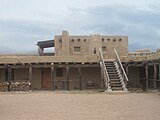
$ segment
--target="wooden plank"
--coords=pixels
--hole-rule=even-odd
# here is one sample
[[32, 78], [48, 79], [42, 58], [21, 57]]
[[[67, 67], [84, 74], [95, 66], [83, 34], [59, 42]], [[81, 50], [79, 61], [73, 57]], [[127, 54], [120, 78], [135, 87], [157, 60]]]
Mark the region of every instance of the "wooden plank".
[[[157, 77], [157, 69], [156, 64], [152, 65], [154, 66], [154, 75], [153, 77], [156, 81]], [[155, 89], [157, 89], [157, 82], [155, 81], [153, 82], [154, 88]]]
[[148, 77], [148, 72], [149, 66], [147, 65], [146, 64], [145, 69], [146, 81], [146, 90], [147, 90], [149, 86], [148, 83], [149, 75]]

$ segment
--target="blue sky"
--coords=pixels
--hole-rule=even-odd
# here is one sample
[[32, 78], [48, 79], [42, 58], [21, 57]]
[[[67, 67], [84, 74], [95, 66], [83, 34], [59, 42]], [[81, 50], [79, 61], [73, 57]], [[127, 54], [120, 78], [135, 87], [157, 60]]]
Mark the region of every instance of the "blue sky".
[[36, 42], [42, 40], [53, 39], [54, 35], [61, 34], [62, 30], [68, 30], [70, 34], [80, 35], [83, 34], [93, 34], [124, 35], [129, 35], [129, 51], [133, 51], [137, 49], [143, 49], [148, 48], [154, 51], [158, 48], [160, 48], [160, 0], [83, 0], [32, 0], [0, 0], [0, 49], [1, 47], [0, 53], [36, 53], [37, 49]]

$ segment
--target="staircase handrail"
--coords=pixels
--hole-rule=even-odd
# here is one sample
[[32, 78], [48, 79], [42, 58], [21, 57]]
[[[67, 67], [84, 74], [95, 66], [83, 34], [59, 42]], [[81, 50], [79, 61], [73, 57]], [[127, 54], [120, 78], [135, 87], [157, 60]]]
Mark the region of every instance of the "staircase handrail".
[[[103, 55], [101, 49], [99, 48], [100, 59], [100, 63], [102, 63], [102, 66], [100, 67], [104, 67], [100, 69], [104, 70], [103, 73], [104, 71], [103, 76], [104, 77], [106, 81], [103, 81], [107, 83], [106, 87], [105, 85], [106, 89], [109, 89], [109, 84], [108, 84], [110, 80], [106, 67], [104, 61]], [[105, 74], [104, 75], [104, 73], [105, 73]]]
[[126, 73], [124, 69], [118, 54], [115, 48], [114, 47], [114, 51], [116, 55], [116, 57], [117, 59], [122, 73], [121, 73], [125, 78], [125, 82], [127, 88], [127, 82], [129, 81]]

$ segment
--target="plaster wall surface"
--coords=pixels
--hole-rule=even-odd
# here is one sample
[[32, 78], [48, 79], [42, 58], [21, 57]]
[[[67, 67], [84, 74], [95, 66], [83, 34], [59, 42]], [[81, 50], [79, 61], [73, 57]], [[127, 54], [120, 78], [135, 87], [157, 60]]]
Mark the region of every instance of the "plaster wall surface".
[[29, 77], [27, 76], [29, 76], [28, 69], [26, 68], [16, 68], [18, 69], [14, 69], [14, 81], [18, 81], [16, 82], [21, 81], [28, 81]]
[[[70, 35], [69, 34], [67, 31], [63, 31], [62, 34], [63, 35], [56, 35], [54, 39], [55, 41], [55, 53], [56, 57], [58, 55], [65, 56], [63, 55], [75, 56], [92, 55], [98, 55], [99, 53], [99, 49], [102, 49], [103, 51], [103, 55], [105, 59], [114, 59], [115, 57], [114, 48], [116, 49], [120, 57], [121, 56], [127, 56], [128, 52], [128, 36], [117, 36], [119, 35], [106, 36], [97, 34], [97, 35], [81, 35], [76, 36]], [[79, 51], [75, 51], [75, 47], [79, 47]]]
[[137, 83], [141, 82], [139, 80], [140, 76], [140, 72], [138, 67], [129, 67], [129, 68], [128, 72], [129, 70], [128, 74], [129, 82], [130, 87], [135, 88], [139, 87], [139, 84]]
[[39, 68], [33, 68], [33, 72], [32, 76], [33, 74], [32, 83], [32, 89], [41, 89], [41, 69]]

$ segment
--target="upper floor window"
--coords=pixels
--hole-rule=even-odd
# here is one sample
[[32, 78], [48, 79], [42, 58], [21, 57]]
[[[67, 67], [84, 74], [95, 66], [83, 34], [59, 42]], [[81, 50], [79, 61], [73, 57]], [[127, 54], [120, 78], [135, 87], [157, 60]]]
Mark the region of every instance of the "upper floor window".
[[96, 48], [94, 48], [93, 53], [94, 54], [96, 54]]
[[74, 39], [70, 40], [73, 42], [74, 42]]
[[114, 37], [113, 42], [116, 42], [116, 38], [115, 39]]
[[62, 39], [59, 39], [59, 43], [62, 43]]
[[106, 52], [106, 46], [102, 46], [102, 52]]
[[80, 40], [80, 38], [78, 38], [78, 43]]
[[81, 47], [77, 46], [74, 47], [74, 52], [80, 52], [81, 51]]
[[119, 41], [122, 41], [122, 38], [119, 38]]

